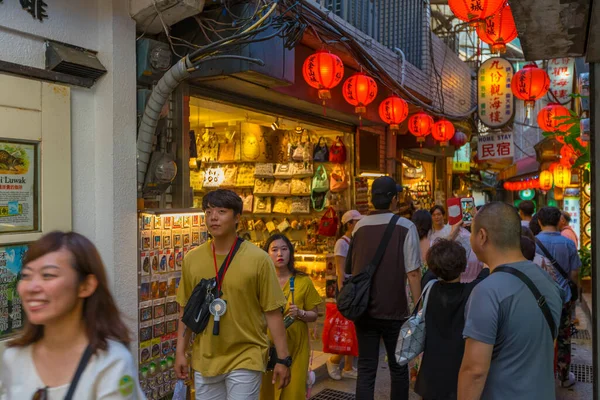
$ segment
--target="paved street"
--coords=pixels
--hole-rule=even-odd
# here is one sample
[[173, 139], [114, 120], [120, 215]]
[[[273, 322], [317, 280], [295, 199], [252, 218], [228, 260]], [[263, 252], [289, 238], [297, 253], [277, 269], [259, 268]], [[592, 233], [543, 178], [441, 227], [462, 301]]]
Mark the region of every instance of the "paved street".
[[[382, 345], [379, 367], [376, 384], [375, 400], [388, 400], [390, 381], [389, 370], [385, 358], [384, 350]], [[573, 389], [564, 389], [557, 387], [556, 391], [557, 395], [557, 400], [587, 400], [592, 399], [592, 383], [588, 383], [578, 382]], [[572, 346], [573, 365], [592, 365], [592, 347], [591, 340], [587, 339], [574, 339]], [[320, 380], [313, 389], [312, 394], [314, 396], [326, 389], [332, 389], [348, 393], [354, 393], [355, 389], [355, 380], [348, 380], [336, 381], [327, 377]], [[577, 306], [577, 316], [580, 322], [578, 328], [581, 332], [588, 331], [591, 336], [591, 325], [587, 317], [583, 311], [582, 307]], [[418, 400], [421, 398], [411, 390], [409, 400]]]

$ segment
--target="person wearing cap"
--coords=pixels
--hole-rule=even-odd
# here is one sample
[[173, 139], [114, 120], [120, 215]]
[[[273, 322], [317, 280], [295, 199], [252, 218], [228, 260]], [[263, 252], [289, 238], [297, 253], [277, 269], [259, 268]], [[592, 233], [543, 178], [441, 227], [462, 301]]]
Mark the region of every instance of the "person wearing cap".
[[[362, 214], [356, 210], [349, 210], [341, 217], [340, 236], [336, 243], [334, 250], [336, 266], [338, 288], [341, 289], [346, 276], [345, 273], [345, 265], [350, 246], [353, 229], [357, 222], [363, 218]], [[340, 371], [341, 355], [332, 355], [326, 362], [328, 373], [331, 379], [338, 380], [344, 378], [357, 379], [357, 371], [353, 368], [354, 359], [354, 355], [346, 355], [344, 358], [344, 368]]]
[[[409, 400], [409, 375], [407, 366], [401, 366], [396, 362], [395, 349], [401, 326], [410, 315], [405, 282], [408, 280], [413, 302], [417, 303], [421, 293], [421, 260], [419, 236], [415, 225], [408, 219], [399, 217], [381, 262], [373, 275], [367, 312], [355, 322], [359, 348], [358, 371], [356, 400], [372, 400], [374, 396], [375, 381], [378, 367], [380, 342], [383, 340], [387, 353], [391, 379], [391, 389], [390, 398], [396, 400]], [[385, 231], [398, 206], [398, 192], [403, 189], [390, 177], [378, 177], [373, 183], [371, 190], [371, 200], [375, 210], [357, 222], [352, 232], [352, 243], [348, 255], [349, 259], [346, 265], [346, 272], [355, 275], [363, 271], [371, 262], [382, 239]]]

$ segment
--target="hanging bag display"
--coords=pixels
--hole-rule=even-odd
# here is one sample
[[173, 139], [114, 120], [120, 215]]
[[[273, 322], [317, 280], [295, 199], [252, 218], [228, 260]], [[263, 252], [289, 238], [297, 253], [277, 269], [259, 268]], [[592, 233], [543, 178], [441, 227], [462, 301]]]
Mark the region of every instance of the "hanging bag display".
[[247, 194], [249, 195], [242, 196], [243, 206], [243, 212], [246, 213], [252, 213], [253, 209], [253, 202], [254, 198], [253, 194]]
[[269, 197], [262, 197], [254, 196], [254, 208], [253, 213], [256, 214], [270, 214], [272, 209], [271, 206], [271, 198]]
[[329, 151], [326, 143], [326, 139], [324, 137], [320, 137], [317, 143], [314, 148], [313, 156], [313, 160], [317, 162], [324, 162], [329, 161]]
[[294, 178], [301, 178], [312, 177], [314, 174], [313, 168], [313, 164], [309, 162], [296, 162], [292, 164], [292, 174]]
[[293, 175], [292, 170], [292, 165], [289, 163], [285, 163], [281, 164], [276, 164], [276, 167], [275, 172], [273, 175], [274, 177], [284, 179], [291, 179]]
[[312, 192], [327, 192], [329, 189], [329, 181], [326, 170], [323, 165], [319, 165], [316, 171], [312, 181]]
[[254, 185], [254, 175], [255, 169], [253, 164], [239, 164], [238, 169], [236, 180], [236, 187], [247, 188], [252, 188]]
[[224, 163], [228, 162], [239, 161], [240, 147], [239, 142], [234, 140], [219, 144], [217, 161], [220, 163]]
[[[373, 276], [382, 259], [398, 220], [400, 217], [394, 214], [391, 219], [380, 241], [376, 252], [372, 260], [363, 271], [353, 276], [345, 282], [337, 297], [337, 303], [338, 309], [343, 316], [350, 320], [355, 321], [363, 315], [364, 315], [368, 307], [370, 296], [371, 285]], [[349, 253], [351, 255], [353, 243], [351, 243]], [[347, 262], [346, 267], [346, 273], [348, 273], [349, 266]], [[349, 256], [346, 260], [352, 260]]]
[[256, 163], [255, 166], [254, 177], [259, 178], [272, 178], [274, 174], [274, 164], [272, 163]]
[[271, 179], [267, 179], [259, 178], [255, 180], [254, 189], [254, 191], [253, 191], [255, 195], [269, 195], [273, 192], [273, 188], [275, 180]]
[[292, 156], [292, 160], [297, 162], [304, 161], [304, 159], [305, 145], [301, 144], [298, 144], [293, 151]]
[[336, 165], [333, 170], [330, 176], [330, 191], [334, 193], [338, 193], [343, 191], [347, 189], [349, 185], [348, 181], [348, 177], [343, 166], [344, 165]]
[[208, 188], [215, 188], [219, 187], [224, 178], [223, 171], [221, 167], [210, 167], [205, 170], [204, 178], [203, 187]]
[[329, 150], [329, 161], [335, 163], [345, 163], [347, 158], [346, 153], [346, 148], [340, 136], [338, 136], [335, 141], [332, 145]]
[[311, 192], [311, 178], [303, 178], [301, 179], [295, 178], [291, 180], [291, 194], [295, 196], [310, 196]]
[[291, 214], [292, 200], [291, 198], [275, 198], [275, 202], [273, 208], [273, 213], [284, 214]]
[[327, 192], [318, 192], [312, 191], [311, 196], [311, 201], [314, 211], [320, 212], [324, 210], [327, 204], [326, 197]]
[[293, 197], [292, 199], [291, 212], [293, 214], [309, 214], [310, 212], [310, 203], [311, 199], [307, 197]]
[[[420, 298], [416, 305], [412, 314], [404, 323], [401, 328], [396, 347], [395, 354], [397, 363], [402, 366], [406, 365], [424, 351], [426, 334], [425, 316], [429, 295], [432, 287], [436, 280], [430, 280], [423, 290]], [[419, 306], [422, 299], [424, 299], [422, 309], [419, 310]]]
[[318, 230], [318, 234], [324, 236], [332, 237], [336, 236], [338, 228], [338, 217], [336, 211], [330, 206], [322, 217], [320, 221]]
[[282, 196], [287, 196], [291, 194], [291, 188], [292, 180], [282, 179], [275, 179], [275, 181], [272, 189], [272, 193], [273, 195]]
[[223, 171], [223, 180], [220, 185], [220, 187], [235, 187], [236, 183], [237, 174], [238, 168], [236, 165], [227, 165], [222, 167]]

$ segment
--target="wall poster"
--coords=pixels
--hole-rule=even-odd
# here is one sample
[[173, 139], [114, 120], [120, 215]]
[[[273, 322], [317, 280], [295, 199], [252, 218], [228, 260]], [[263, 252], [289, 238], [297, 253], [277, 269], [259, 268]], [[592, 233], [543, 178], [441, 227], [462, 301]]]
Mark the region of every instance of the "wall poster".
[[23, 326], [23, 319], [22, 304], [16, 289], [18, 280], [20, 276], [23, 260], [26, 254], [28, 245], [12, 245], [8, 246], [0, 247], [0, 340], [14, 333]]
[[36, 145], [4, 141], [0, 141], [0, 233], [33, 231], [38, 230], [38, 217], [36, 177]]

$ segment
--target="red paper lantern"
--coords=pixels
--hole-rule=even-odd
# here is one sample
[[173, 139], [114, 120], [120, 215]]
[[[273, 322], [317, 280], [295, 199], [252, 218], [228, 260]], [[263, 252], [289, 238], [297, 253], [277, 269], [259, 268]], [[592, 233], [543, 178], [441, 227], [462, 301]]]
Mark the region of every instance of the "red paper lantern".
[[512, 77], [511, 84], [511, 88], [514, 95], [525, 102], [526, 107], [529, 109], [533, 108], [535, 101], [540, 99], [548, 92], [550, 85], [550, 80], [548, 74], [544, 70], [537, 67], [537, 64], [533, 63], [525, 66]]
[[[564, 125], [565, 119], [556, 119], [556, 117], [561, 117], [570, 116], [569, 110], [565, 107], [557, 103], [550, 103], [539, 111], [537, 119], [538, 125], [544, 132], [567, 132], [574, 124]], [[561, 135], [562, 142], [557, 138], [558, 141], [564, 144], [564, 140]]]
[[539, 180], [539, 188], [542, 190], [547, 191], [551, 189], [552, 189], [553, 183], [553, 176], [552, 172], [548, 171], [545, 170], [540, 173]]
[[553, 173], [555, 169], [559, 164], [558, 162], [554, 162], [549, 165], [548, 170], [551, 173]]
[[378, 89], [375, 80], [362, 72], [359, 72], [350, 77], [344, 82], [343, 89], [343, 94], [346, 101], [355, 107], [355, 112], [359, 114], [366, 113], [366, 106], [372, 102], [376, 98]]
[[505, 190], [511, 190], [509, 189], [510, 187], [510, 182], [504, 182], [503, 186]]
[[446, 119], [441, 119], [433, 125], [431, 131], [433, 138], [440, 142], [440, 146], [444, 147], [448, 146], [450, 138], [451, 140], [455, 133], [455, 129], [452, 123]]
[[490, 46], [493, 53], [497, 52], [502, 53], [506, 53], [506, 44], [517, 38], [517, 31], [512, 12], [510, 6], [507, 4], [492, 16], [486, 20], [477, 27], [477, 33], [479, 38]]
[[344, 65], [339, 57], [325, 50], [320, 50], [308, 57], [303, 64], [303, 75], [306, 82], [312, 87], [318, 89], [319, 98], [323, 100], [331, 98], [330, 90], [340, 83], [344, 75]]
[[451, 10], [458, 19], [470, 23], [474, 25], [478, 24], [483, 20], [498, 12], [504, 5], [506, 1], [504, 0], [447, 0]]
[[452, 139], [450, 139], [450, 144], [451, 144], [457, 149], [461, 148], [463, 146], [467, 143], [468, 139], [467, 135], [464, 133], [460, 131], [456, 131]]
[[390, 129], [393, 131], [399, 131], [399, 124], [403, 122], [407, 118], [409, 109], [407, 102], [403, 99], [395, 95], [393, 95], [383, 100], [379, 107], [379, 115], [381, 119], [385, 122], [390, 125]]
[[417, 142], [422, 143], [425, 141], [425, 137], [431, 133], [431, 129], [434, 123], [433, 118], [424, 112], [420, 111], [415, 114], [409, 118], [408, 127], [409, 131], [417, 138]]

